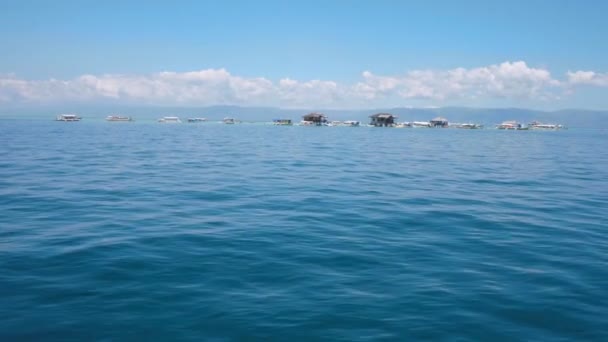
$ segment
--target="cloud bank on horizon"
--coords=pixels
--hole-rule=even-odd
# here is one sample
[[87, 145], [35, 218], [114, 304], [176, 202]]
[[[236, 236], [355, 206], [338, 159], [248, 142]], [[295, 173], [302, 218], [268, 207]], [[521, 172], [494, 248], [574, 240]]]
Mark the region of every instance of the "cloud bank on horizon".
[[275, 81], [262, 77], [243, 77], [235, 75], [224, 69], [210, 69], [187, 72], [164, 72], [142, 75], [121, 75], [115, 74], [85, 75], [69, 80], [25, 80], [12, 75], [0, 76], [0, 104], [44, 104], [81, 102], [150, 105], [232, 105], [298, 107], [320, 107], [349, 108], [410, 101], [426, 101], [433, 104], [449, 105], [453, 101], [470, 104], [495, 99], [548, 102], [557, 101], [574, 93], [578, 86], [608, 87], [608, 73], [599, 73], [592, 71], [578, 71], [568, 72], [563, 79], [554, 78], [547, 69], [530, 67], [524, 61], [508, 62], [473, 68], [458, 68], [447, 70], [413, 70], [401, 75], [378, 75], [364, 70], [359, 81], [350, 84], [327, 80], [297, 80], [286, 78]]

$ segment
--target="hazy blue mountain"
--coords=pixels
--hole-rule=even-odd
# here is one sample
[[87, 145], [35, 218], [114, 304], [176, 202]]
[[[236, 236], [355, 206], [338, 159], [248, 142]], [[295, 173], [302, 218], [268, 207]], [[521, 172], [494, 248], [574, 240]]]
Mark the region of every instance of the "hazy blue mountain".
[[288, 118], [298, 122], [304, 114], [314, 111], [322, 112], [326, 114], [330, 120], [357, 120], [367, 123], [369, 115], [380, 112], [388, 112], [399, 116], [398, 121], [427, 121], [435, 117], [440, 116], [447, 118], [450, 122], [467, 122], [480, 123], [489, 126], [508, 120], [515, 120], [525, 123], [535, 120], [548, 123], [557, 123], [566, 125], [570, 127], [597, 127], [598, 122], [608, 119], [608, 110], [601, 111], [568, 109], [556, 111], [545, 111], [517, 108], [478, 108], [456, 107], [424, 108], [384, 108], [360, 110], [325, 110], [316, 108], [304, 109], [285, 109], [269, 107], [213, 106], [205, 107], [156, 107], [113, 105], [96, 106], [88, 105], [57, 105], [41, 107], [6, 107], [0, 108], [0, 117], [9, 118], [48, 118], [52, 120], [58, 113], [77, 113], [85, 118], [96, 118], [101, 119], [110, 114], [128, 115], [140, 120], [153, 120], [163, 116], [175, 115], [183, 118], [192, 117], [205, 117], [211, 120], [220, 120], [226, 116], [230, 116], [243, 121], [270, 121], [276, 118]]

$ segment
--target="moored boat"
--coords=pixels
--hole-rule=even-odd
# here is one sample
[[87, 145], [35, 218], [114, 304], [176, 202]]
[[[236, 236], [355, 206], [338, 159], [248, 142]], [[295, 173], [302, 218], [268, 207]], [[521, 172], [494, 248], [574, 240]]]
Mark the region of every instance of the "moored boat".
[[187, 121], [189, 123], [193, 123], [204, 122], [208, 119], [204, 118], [196, 117], [198, 118], [188, 118]]
[[483, 128], [483, 125], [479, 124], [471, 123], [461, 123], [459, 124], [454, 124], [453, 127], [461, 129], [479, 129]]
[[56, 117], [56, 121], [73, 122], [78, 121], [82, 120], [80, 119], [82, 118], [75, 114], [61, 114]]
[[423, 127], [427, 128], [432, 126], [431, 125], [430, 122], [422, 121], [415, 121], [411, 123], [412, 127]]
[[125, 116], [110, 115], [106, 117], [106, 121], [119, 122], [124, 122], [133, 121], [131, 117]]
[[512, 121], [505, 121], [497, 126], [497, 129], [506, 130], [525, 130], [528, 128], [524, 128], [519, 122], [511, 120]]
[[565, 127], [559, 124], [544, 124], [537, 121], [534, 121], [530, 123], [529, 122], [528, 126], [530, 129], [537, 130], [555, 130], [562, 129]]
[[168, 116], [158, 119], [158, 122], [161, 123], [181, 123], [181, 121], [179, 117], [171, 116]]

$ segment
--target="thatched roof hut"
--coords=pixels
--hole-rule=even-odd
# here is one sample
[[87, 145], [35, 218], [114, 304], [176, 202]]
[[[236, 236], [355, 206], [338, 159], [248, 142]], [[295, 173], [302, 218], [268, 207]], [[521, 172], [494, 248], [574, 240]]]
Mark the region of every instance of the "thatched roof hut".
[[430, 121], [430, 126], [433, 127], [448, 127], [449, 124], [447, 119], [446, 119], [442, 117], [436, 117]]
[[380, 127], [384, 126], [386, 127], [393, 126], [397, 117], [397, 116], [394, 115], [389, 113], [378, 113], [370, 116], [371, 120], [370, 125], [377, 126], [375, 127]]
[[324, 114], [320, 113], [312, 112], [314, 113], [310, 113], [303, 116], [303, 121], [311, 122], [316, 124], [319, 125], [323, 124], [327, 122], [327, 118]]

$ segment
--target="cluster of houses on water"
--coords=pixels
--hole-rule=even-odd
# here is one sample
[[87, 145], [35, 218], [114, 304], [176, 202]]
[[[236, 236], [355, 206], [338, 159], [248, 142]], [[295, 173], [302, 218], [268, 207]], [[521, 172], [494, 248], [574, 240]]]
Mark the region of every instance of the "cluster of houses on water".
[[[366, 126], [375, 127], [394, 127], [398, 128], [413, 127], [442, 128], [446, 128], [450, 127], [466, 129], [482, 129], [483, 125], [475, 123], [460, 123], [450, 124], [446, 118], [441, 117], [437, 117], [431, 120], [427, 121], [397, 122], [398, 117], [390, 113], [377, 113], [370, 116], [370, 123]], [[360, 126], [360, 121], [332, 121], [328, 120], [327, 116], [321, 113], [310, 113], [305, 115], [299, 125], [308, 126]], [[565, 128], [561, 125], [551, 124], [545, 124], [535, 121], [525, 126], [515, 121], [506, 121], [495, 127], [499, 129], [510, 130], [545, 129], [558, 129]], [[290, 119], [278, 119], [273, 121], [277, 125], [293, 125]]]
[[[475, 123], [454, 123], [450, 124], [446, 118], [440, 117], [427, 121], [397, 122], [398, 117], [390, 113], [377, 113], [370, 116], [369, 127], [390, 127], [401, 128], [412, 127], [445, 128], [480, 129], [485, 126]], [[355, 120], [339, 121], [330, 121], [326, 115], [322, 113], [313, 112], [303, 116], [299, 124], [301, 126], [344, 126], [355, 127], [362, 126], [360, 122]], [[555, 124], [544, 124], [537, 121], [534, 121], [525, 126], [516, 121], [506, 121], [496, 126], [497, 129], [508, 130], [551, 129], [560, 129], [565, 128], [561, 125]], [[80, 121], [81, 117], [75, 114], [61, 114], [56, 117], [56, 121]], [[134, 121], [132, 117], [128, 116], [111, 115], [106, 117], [106, 121], [125, 122]], [[182, 123], [181, 119], [176, 116], [166, 116], [156, 120], [160, 123]], [[286, 126], [294, 125], [291, 119], [276, 119], [271, 122], [275, 125]], [[186, 119], [188, 123], [195, 123], [206, 122], [207, 118], [195, 117]], [[229, 116], [220, 121], [226, 124], [235, 124], [242, 122]]]
[[[447, 119], [441, 118], [439, 117], [427, 122], [397, 122], [397, 116], [389, 113], [378, 113], [370, 116], [370, 122], [367, 126], [380, 127], [412, 127], [416, 126], [423, 127], [448, 127], [449, 125]], [[308, 126], [338, 126], [342, 125], [347, 126], [360, 126], [360, 121], [329, 121], [327, 117], [321, 113], [310, 113], [303, 116], [303, 119], [300, 124]], [[476, 125], [476, 128], [482, 126]]]

